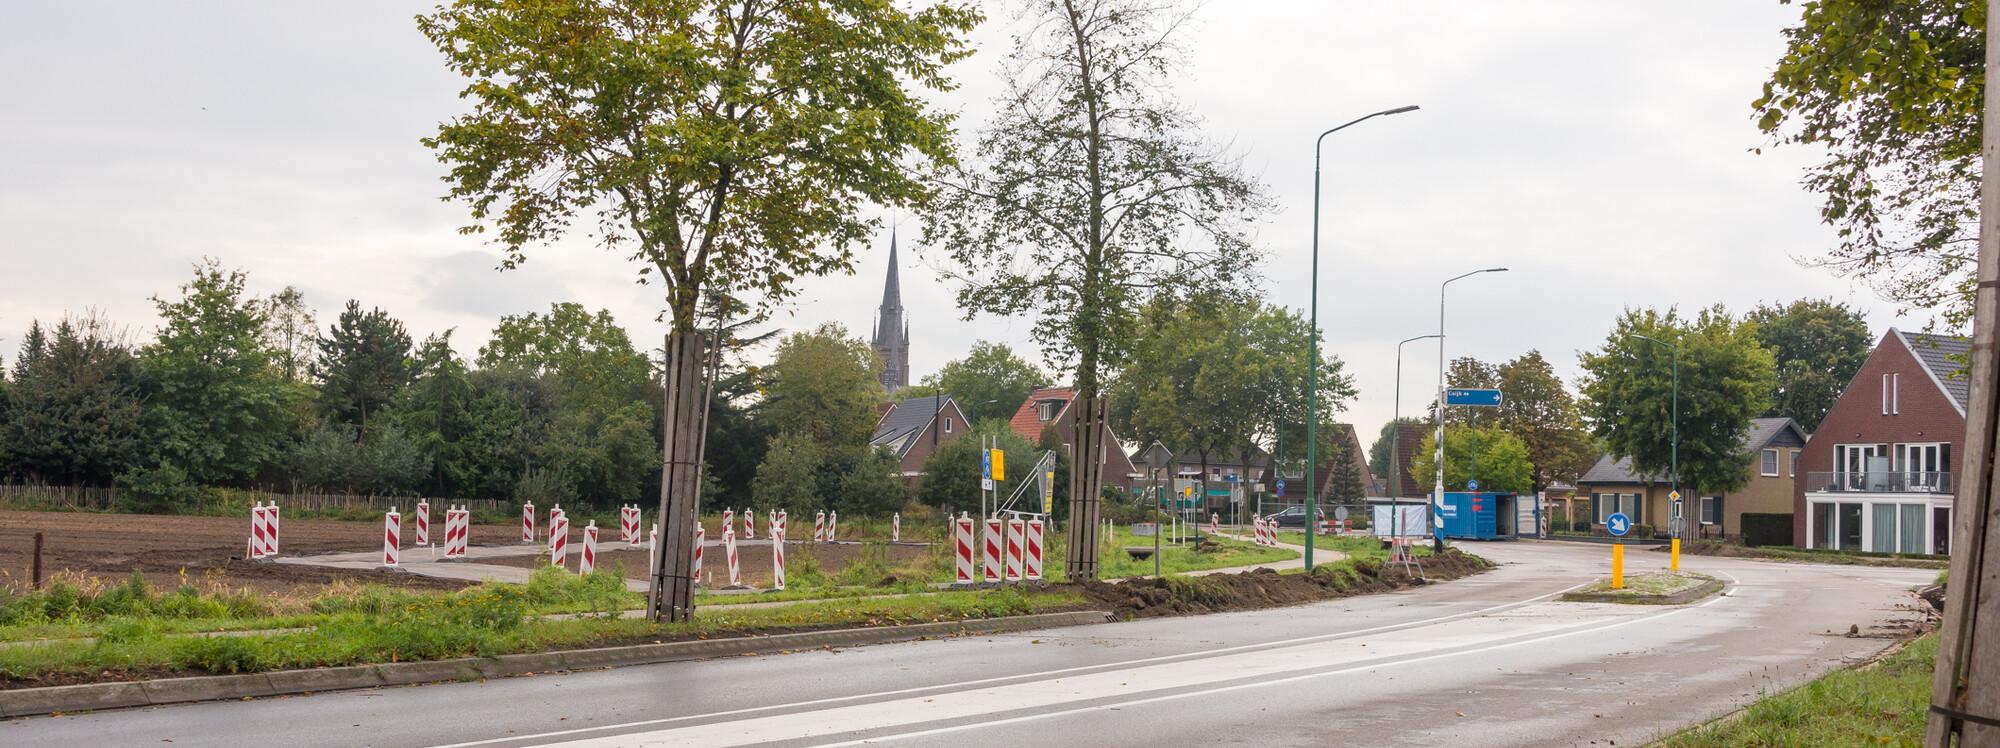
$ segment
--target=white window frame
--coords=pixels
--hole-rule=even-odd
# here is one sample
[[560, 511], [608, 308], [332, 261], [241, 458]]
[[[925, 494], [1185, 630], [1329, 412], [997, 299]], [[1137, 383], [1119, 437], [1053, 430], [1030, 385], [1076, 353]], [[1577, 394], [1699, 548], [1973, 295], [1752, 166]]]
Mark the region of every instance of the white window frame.
[[1635, 524], [1639, 524], [1640, 520], [1636, 515], [1639, 493], [1600, 493], [1598, 497], [1598, 507], [1597, 515], [1594, 519], [1594, 523], [1600, 525], [1605, 524], [1609, 516], [1614, 513], [1624, 513]]
[[943, 432], [948, 434], [953, 432], [954, 423], [952, 417], [945, 417], [943, 420]]
[[1900, 373], [1893, 373], [1890, 375], [1891, 391], [1891, 415], [1900, 415]]
[[1760, 457], [1760, 474], [1765, 477], [1777, 477], [1779, 473], [1779, 449], [1762, 449]]
[[1699, 520], [1702, 525], [1712, 526], [1721, 525], [1720, 506], [1719, 497], [1699, 497]]
[[1789, 449], [1789, 456], [1787, 477], [1796, 477], [1796, 466], [1801, 453], [1800, 449]]

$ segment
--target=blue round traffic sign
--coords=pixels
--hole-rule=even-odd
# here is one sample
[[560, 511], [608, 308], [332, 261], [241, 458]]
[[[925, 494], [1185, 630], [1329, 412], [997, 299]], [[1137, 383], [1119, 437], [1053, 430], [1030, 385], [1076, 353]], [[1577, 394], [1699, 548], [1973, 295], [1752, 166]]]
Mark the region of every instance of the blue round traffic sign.
[[1614, 513], [1606, 519], [1605, 525], [1608, 532], [1615, 537], [1621, 537], [1627, 534], [1631, 528], [1629, 518], [1622, 513]]
[[1285, 480], [1277, 480], [1275, 486], [1277, 490], [1282, 491], [1286, 486]]
[[1479, 489], [1479, 485], [1476, 480], [1468, 480], [1468, 490], [1472, 492], [1477, 492]]

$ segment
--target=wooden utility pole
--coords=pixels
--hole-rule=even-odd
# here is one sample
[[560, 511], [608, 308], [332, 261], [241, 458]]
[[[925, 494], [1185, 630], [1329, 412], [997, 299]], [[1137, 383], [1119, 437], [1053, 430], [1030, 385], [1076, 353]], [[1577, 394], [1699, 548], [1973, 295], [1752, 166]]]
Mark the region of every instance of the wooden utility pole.
[[704, 373], [710, 342], [702, 332], [672, 333], [666, 347], [664, 458], [659, 514], [660, 534], [657, 546], [650, 551], [655, 556], [648, 598], [648, 618], [656, 622], [678, 622], [692, 619], [695, 580], [693, 571], [694, 529], [698, 521], [698, 501], [705, 436], [704, 428], [708, 395]]
[[[1954, 734], [1959, 748], [2000, 748], [2000, 517], [1996, 517], [1996, 441], [2000, 439], [2000, 361], [1996, 361], [1996, 326], [2000, 326], [2000, 183], [2000, 99], [1988, 94], [1984, 101], [1982, 148], [1982, 186], [1973, 332], [1968, 368], [1969, 386], [1966, 433], [1954, 510], [1952, 560], [1925, 741], [1927, 748], [1950, 748]], [[1992, 21], [2000, 11], [2000, 0], [1989, 0], [1985, 71], [2000, 71], [2000, 26]]]

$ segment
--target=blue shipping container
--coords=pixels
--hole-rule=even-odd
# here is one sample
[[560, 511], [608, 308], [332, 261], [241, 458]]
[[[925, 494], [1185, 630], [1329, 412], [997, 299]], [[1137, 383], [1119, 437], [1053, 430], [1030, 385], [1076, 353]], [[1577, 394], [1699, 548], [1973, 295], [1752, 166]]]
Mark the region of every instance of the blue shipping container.
[[1517, 532], [1516, 494], [1509, 492], [1447, 492], [1440, 515], [1443, 521], [1443, 533], [1446, 538], [1473, 540], [1513, 539]]

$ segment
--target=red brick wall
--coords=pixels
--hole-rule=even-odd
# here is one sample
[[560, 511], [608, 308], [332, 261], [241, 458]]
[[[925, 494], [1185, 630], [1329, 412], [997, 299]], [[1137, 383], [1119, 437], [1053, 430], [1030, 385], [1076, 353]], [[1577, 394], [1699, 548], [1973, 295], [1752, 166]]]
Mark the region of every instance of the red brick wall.
[[[1885, 334], [1872, 354], [1803, 449], [1793, 487], [1794, 545], [1803, 547], [1807, 541], [1807, 505], [1805, 495], [1809, 473], [1834, 471], [1834, 445], [1875, 443], [1893, 445], [1900, 442], [1943, 442], [1951, 444], [1952, 472], [1957, 473], [1966, 421], [1947, 395], [1893, 331]], [[1900, 374], [1898, 414], [1882, 415], [1882, 374]]]
[[[911, 449], [901, 459], [900, 468], [905, 473], [922, 471], [924, 464], [933, 453], [932, 440], [935, 436], [939, 449], [968, 432], [968, 426], [955, 401], [947, 401], [940, 418], [936, 419], [921, 433], [917, 435]], [[953, 423], [953, 430], [948, 433], [941, 432], [942, 418], [950, 418]]]

